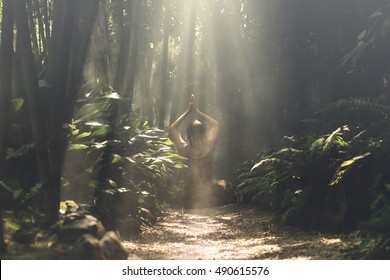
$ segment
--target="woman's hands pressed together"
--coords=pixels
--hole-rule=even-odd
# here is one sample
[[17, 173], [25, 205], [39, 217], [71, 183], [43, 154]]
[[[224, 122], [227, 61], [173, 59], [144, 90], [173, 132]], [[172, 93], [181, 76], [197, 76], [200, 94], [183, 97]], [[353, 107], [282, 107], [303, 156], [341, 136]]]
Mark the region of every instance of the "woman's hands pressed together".
[[195, 113], [198, 112], [198, 109], [195, 103], [195, 98], [193, 94], [192, 94], [190, 99], [189, 104], [187, 111], [188, 113], [195, 112]]

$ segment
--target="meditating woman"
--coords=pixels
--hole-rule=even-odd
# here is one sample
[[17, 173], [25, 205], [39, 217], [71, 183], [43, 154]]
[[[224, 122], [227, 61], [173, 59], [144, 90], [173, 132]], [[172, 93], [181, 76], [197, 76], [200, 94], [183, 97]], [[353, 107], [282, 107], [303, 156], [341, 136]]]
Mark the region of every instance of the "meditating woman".
[[[179, 155], [188, 158], [186, 173], [184, 177], [185, 182], [183, 200], [183, 206], [187, 208], [194, 208], [212, 206], [215, 202], [215, 195], [216, 187], [213, 182], [213, 157], [219, 129], [219, 123], [209, 116], [199, 111], [195, 103], [194, 95], [192, 95], [189, 104], [188, 109], [170, 126], [169, 137], [175, 145]], [[179, 128], [182, 123], [191, 113], [196, 114], [201, 120], [194, 120], [187, 126], [185, 139], [180, 135]], [[205, 122], [210, 127], [206, 130]]]

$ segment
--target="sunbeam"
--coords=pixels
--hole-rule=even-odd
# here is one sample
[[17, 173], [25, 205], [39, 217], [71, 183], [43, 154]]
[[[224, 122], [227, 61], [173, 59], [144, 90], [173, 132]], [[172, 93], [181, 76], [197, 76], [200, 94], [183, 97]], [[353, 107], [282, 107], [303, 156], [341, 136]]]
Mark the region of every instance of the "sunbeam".
[[[6, 253], [8, 258], [36, 257], [35, 250], [49, 258], [124, 259], [139, 248], [156, 254], [152, 258], [176, 256], [164, 252], [169, 245], [178, 250], [177, 258], [188, 257], [187, 251], [199, 251], [192, 258], [272, 258], [314, 259], [319, 258], [389, 258], [390, 239], [388, 235], [390, 208], [390, 121], [390, 6], [387, 0], [305, 0], [0, 0], [0, 254]], [[157, 228], [163, 241], [142, 238]], [[127, 252], [121, 245], [127, 239]]]

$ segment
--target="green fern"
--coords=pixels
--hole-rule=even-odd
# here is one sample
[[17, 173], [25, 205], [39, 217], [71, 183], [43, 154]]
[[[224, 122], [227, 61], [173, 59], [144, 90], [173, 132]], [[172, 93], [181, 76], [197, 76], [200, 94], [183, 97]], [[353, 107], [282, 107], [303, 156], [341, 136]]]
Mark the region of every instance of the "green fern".
[[349, 170], [352, 168], [359, 162], [367, 157], [371, 155], [371, 153], [367, 153], [362, 155], [361, 155], [353, 157], [354, 158], [345, 161], [341, 163], [341, 164], [334, 175], [331, 182], [330, 183], [331, 186], [334, 186], [340, 183]]
[[7, 151], [7, 155], [6, 159], [8, 160], [16, 158], [19, 158], [24, 156], [33, 150], [35, 145], [33, 144], [35, 143], [32, 143], [24, 145], [17, 149], [9, 148]]
[[312, 143], [310, 147], [312, 151], [320, 150], [320, 151], [325, 153], [330, 151], [332, 148], [337, 147], [348, 147], [349, 144], [345, 141], [343, 137], [345, 132], [349, 131], [349, 126], [345, 125], [338, 128], [331, 133], [323, 136], [319, 138]]
[[373, 99], [365, 98], [355, 98], [344, 99], [328, 104], [313, 114], [311, 118], [320, 122], [324, 128], [328, 129], [343, 124], [348, 124], [352, 126], [361, 124], [365, 124], [382, 121], [387, 121], [390, 116], [390, 105], [388, 101], [377, 98]]

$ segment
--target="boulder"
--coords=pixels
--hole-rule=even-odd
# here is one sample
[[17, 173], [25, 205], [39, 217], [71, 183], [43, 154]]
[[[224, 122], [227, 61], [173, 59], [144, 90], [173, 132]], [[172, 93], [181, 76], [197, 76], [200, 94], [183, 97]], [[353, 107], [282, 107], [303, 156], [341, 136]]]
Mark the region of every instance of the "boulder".
[[85, 234], [79, 237], [69, 254], [69, 259], [75, 259], [79, 260], [83, 259], [94, 260], [127, 260], [128, 253], [124, 250], [122, 246], [119, 238], [117, 234], [112, 231], [108, 231], [101, 240], [90, 234]]
[[118, 236], [115, 232], [109, 230], [101, 240], [100, 243], [103, 251], [104, 257], [105, 259], [118, 260], [126, 260], [128, 255], [128, 254], [124, 249], [121, 244], [120, 240]]
[[123, 248], [119, 237], [115, 232], [111, 231], [106, 232], [105, 228], [98, 218], [92, 215], [87, 213], [73, 212], [65, 216], [62, 224], [58, 228], [57, 235], [58, 245], [62, 244], [68, 248], [70, 248], [65, 254], [67, 259], [87, 259], [91, 260], [118, 259], [127, 259], [128, 253]]
[[91, 215], [87, 214], [82, 214], [75, 212], [77, 213], [72, 213], [67, 215], [64, 220], [63, 224], [60, 228], [57, 234], [59, 242], [68, 243], [73, 243], [77, 241], [81, 235], [88, 234], [95, 236], [99, 239], [103, 237], [106, 231], [102, 223], [95, 217]]
[[103, 251], [101, 244], [98, 239], [94, 236], [90, 234], [85, 234], [80, 237], [79, 238], [74, 245], [74, 246], [70, 253], [70, 258], [80, 260], [84, 259], [93, 260], [101, 260], [105, 259]]

